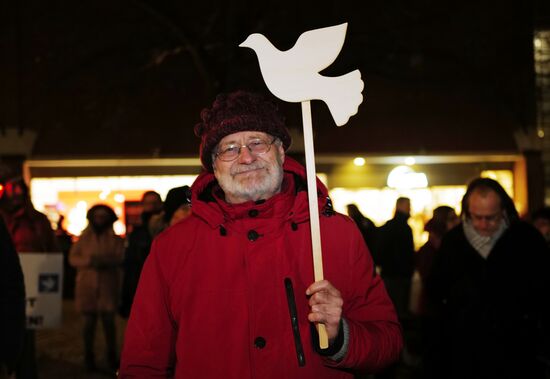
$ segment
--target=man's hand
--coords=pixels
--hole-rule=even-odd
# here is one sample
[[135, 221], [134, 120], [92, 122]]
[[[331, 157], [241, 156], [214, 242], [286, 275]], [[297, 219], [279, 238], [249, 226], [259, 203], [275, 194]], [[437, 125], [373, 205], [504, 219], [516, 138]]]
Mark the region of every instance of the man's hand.
[[325, 324], [329, 340], [331, 342], [335, 339], [338, 333], [342, 312], [343, 300], [340, 291], [333, 286], [328, 280], [323, 280], [314, 283], [309, 286], [306, 291], [306, 295], [310, 296], [309, 303], [311, 311], [308, 315], [308, 321]]

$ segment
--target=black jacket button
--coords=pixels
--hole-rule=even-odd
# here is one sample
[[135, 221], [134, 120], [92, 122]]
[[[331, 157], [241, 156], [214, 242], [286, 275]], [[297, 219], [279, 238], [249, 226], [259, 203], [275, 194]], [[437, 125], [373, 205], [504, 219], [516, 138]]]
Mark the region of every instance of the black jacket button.
[[260, 336], [260, 337], [255, 338], [254, 342], [254, 346], [259, 349], [263, 349], [266, 345], [266, 341], [265, 338], [264, 338]]
[[257, 217], [259, 213], [260, 212], [256, 209], [251, 209], [248, 213], [250, 217]]
[[250, 241], [254, 241], [258, 239], [259, 235], [255, 230], [250, 230], [248, 233], [248, 238]]

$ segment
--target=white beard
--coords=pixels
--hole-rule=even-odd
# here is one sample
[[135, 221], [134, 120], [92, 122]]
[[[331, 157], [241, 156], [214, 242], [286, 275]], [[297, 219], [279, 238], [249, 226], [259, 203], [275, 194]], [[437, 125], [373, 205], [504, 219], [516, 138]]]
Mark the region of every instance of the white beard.
[[253, 201], [261, 199], [266, 199], [280, 192], [283, 176], [282, 162], [278, 154], [276, 160], [272, 163], [259, 159], [250, 164], [236, 164], [231, 167], [230, 171], [230, 175], [220, 175], [218, 171], [214, 169], [214, 173], [218, 183], [226, 195], [226, 200], [232, 203], [249, 201]]

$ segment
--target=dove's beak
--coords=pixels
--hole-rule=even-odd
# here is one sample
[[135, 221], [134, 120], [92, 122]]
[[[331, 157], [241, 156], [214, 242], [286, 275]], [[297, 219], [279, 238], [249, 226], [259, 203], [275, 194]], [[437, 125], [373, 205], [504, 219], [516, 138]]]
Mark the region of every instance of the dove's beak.
[[250, 47], [248, 43], [249, 39], [248, 37], [247, 39], [240, 44], [239, 43], [239, 47]]

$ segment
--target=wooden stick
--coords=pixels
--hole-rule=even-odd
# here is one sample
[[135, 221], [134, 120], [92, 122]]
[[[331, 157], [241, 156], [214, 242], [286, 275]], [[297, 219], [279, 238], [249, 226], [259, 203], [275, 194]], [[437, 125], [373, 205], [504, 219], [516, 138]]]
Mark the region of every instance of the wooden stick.
[[[319, 216], [315, 165], [311, 110], [310, 101], [301, 102], [302, 110], [304, 138], [306, 165], [306, 171], [308, 191], [308, 197], [310, 217], [311, 234], [314, 271], [314, 280], [317, 281], [323, 280], [323, 271]], [[318, 323], [317, 328], [319, 336], [319, 344], [322, 349], [328, 348], [328, 337], [325, 325]]]

